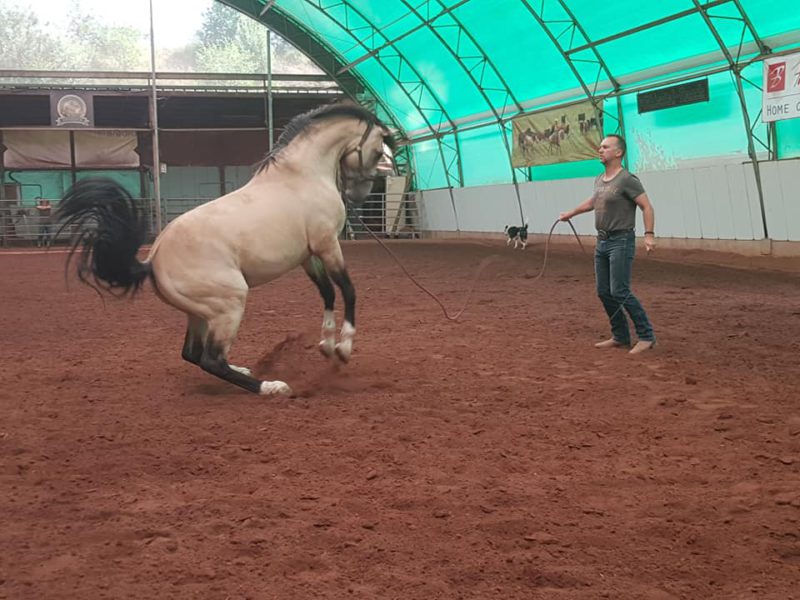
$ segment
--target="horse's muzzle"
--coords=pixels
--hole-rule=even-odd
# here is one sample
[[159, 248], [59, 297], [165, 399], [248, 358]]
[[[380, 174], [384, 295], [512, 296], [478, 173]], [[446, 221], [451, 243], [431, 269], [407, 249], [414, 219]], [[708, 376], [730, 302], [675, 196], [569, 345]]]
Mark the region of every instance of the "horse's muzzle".
[[394, 173], [394, 163], [392, 157], [385, 152], [381, 156], [381, 157], [376, 166], [377, 174], [382, 175], [390, 175]]
[[362, 205], [368, 197], [372, 189], [374, 183], [372, 178], [366, 179], [353, 179], [346, 181], [345, 186], [344, 194], [346, 201], [356, 207], [358, 207]]
[[395, 165], [393, 151], [385, 142], [382, 147], [382, 152], [379, 160], [375, 168], [378, 175], [392, 175], [395, 171]]

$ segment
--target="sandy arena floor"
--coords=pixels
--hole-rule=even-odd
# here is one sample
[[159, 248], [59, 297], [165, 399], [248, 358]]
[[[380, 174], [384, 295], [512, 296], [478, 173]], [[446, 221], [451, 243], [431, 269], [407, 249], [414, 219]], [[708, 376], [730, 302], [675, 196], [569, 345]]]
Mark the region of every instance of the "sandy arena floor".
[[461, 322], [451, 324], [373, 241], [346, 244], [345, 253], [360, 296], [354, 361], [344, 368], [332, 368], [315, 351], [323, 310], [316, 291], [300, 270], [253, 292], [231, 362], [260, 368], [293, 384], [299, 397], [271, 399], [248, 395], [180, 360], [185, 317], [157, 300], [149, 286], [133, 301], [104, 300], [76, 283], [64, 286], [64, 253], [0, 254], [3, 359], [0, 363], [0, 598], [7, 599], [427, 599], [799, 599], [800, 590], [800, 267], [727, 257], [724, 266], [697, 264], [698, 255], [664, 251], [635, 263], [634, 287], [656, 326], [660, 346], [639, 358], [591, 347], [608, 335], [604, 314], [593, 291], [591, 259], [568, 245], [554, 250], [544, 278], [534, 282], [544, 252], [541, 244], [515, 253], [501, 242], [404, 242], [391, 244], [404, 263], [454, 311], [461, 305], [480, 259], [495, 253]]

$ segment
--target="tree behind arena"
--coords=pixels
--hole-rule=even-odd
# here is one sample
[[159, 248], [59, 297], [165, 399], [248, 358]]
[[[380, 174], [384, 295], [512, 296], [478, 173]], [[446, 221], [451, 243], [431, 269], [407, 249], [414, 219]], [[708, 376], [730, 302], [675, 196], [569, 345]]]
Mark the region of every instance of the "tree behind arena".
[[[267, 68], [266, 51], [266, 28], [255, 20], [218, 2], [214, 2], [204, 13], [203, 23], [197, 35], [199, 44], [196, 54], [198, 70], [205, 72], [251, 73], [265, 73]], [[320, 71], [306, 57], [278, 35], [271, 35], [273, 71], [287, 73], [317, 73]]]
[[[16, 7], [7, 0], [0, 0], [0, 37], [3, 41], [3, 50], [0, 54], [0, 68], [22, 70], [145, 71], [150, 69], [148, 34], [133, 27], [108, 25], [82, 10], [79, 3], [72, 5], [74, 12], [62, 23], [44, 23], [28, 8]], [[195, 72], [262, 73], [266, 71], [266, 29], [254, 20], [216, 1], [205, 11], [203, 23], [193, 42], [177, 48], [158, 48], [157, 65], [159, 70]], [[319, 73], [313, 63], [278, 35], [272, 35], [272, 65], [275, 72]]]
[[11, 6], [0, 0], [0, 37], [3, 41], [3, 50], [0, 54], [0, 68], [7, 69], [36, 70], [139, 70], [147, 67], [147, 55], [141, 43], [141, 35], [135, 28], [104, 25], [88, 14], [74, 13], [59, 34], [53, 30], [53, 26], [41, 22], [33, 12]]

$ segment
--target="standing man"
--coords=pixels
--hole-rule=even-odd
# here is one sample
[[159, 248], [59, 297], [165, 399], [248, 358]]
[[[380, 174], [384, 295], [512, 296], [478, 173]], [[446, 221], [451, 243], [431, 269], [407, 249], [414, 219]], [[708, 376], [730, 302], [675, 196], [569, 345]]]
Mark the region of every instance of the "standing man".
[[35, 207], [38, 214], [38, 228], [37, 247], [49, 247], [50, 243], [51, 225], [50, 221], [51, 217], [52, 208], [49, 200], [36, 197], [37, 203]]
[[636, 244], [634, 228], [636, 207], [642, 208], [645, 230], [645, 246], [648, 253], [655, 249], [654, 224], [654, 210], [639, 179], [622, 167], [622, 159], [626, 151], [626, 141], [620, 135], [609, 135], [603, 139], [599, 148], [599, 157], [606, 171], [595, 179], [593, 195], [574, 209], [560, 214], [559, 220], [566, 221], [577, 215], [594, 210], [598, 241], [595, 252], [595, 268], [597, 293], [610, 319], [612, 338], [594, 345], [598, 348], [628, 348], [632, 343], [625, 310], [633, 321], [638, 341], [629, 354], [638, 354], [654, 347], [656, 340], [652, 326], [644, 309], [630, 289], [633, 262]]

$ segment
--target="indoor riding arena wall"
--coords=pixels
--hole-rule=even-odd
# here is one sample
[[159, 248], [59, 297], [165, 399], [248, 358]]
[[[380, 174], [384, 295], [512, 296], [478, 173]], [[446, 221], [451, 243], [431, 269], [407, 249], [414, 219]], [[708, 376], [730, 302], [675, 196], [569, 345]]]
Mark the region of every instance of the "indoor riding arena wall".
[[[800, 187], [800, 160], [785, 160], [760, 163], [768, 238], [764, 239], [762, 214], [753, 170], [751, 164], [735, 162], [638, 174], [655, 209], [657, 234], [660, 244], [684, 249], [708, 249], [750, 254], [767, 254], [800, 256], [800, 203], [797, 198]], [[594, 177], [530, 182], [519, 185], [519, 203], [513, 184], [454, 189], [452, 198], [447, 189], [425, 190], [419, 196], [420, 230], [435, 236], [451, 236], [455, 234], [470, 237], [502, 234], [505, 225], [519, 225], [522, 219], [528, 220], [530, 234], [547, 234], [560, 212], [571, 209], [591, 195]], [[578, 216], [573, 223], [580, 235], [594, 235], [593, 215]], [[572, 234], [567, 225], [559, 225], [554, 234]], [[637, 230], [643, 231], [641, 213], [637, 210]]]

